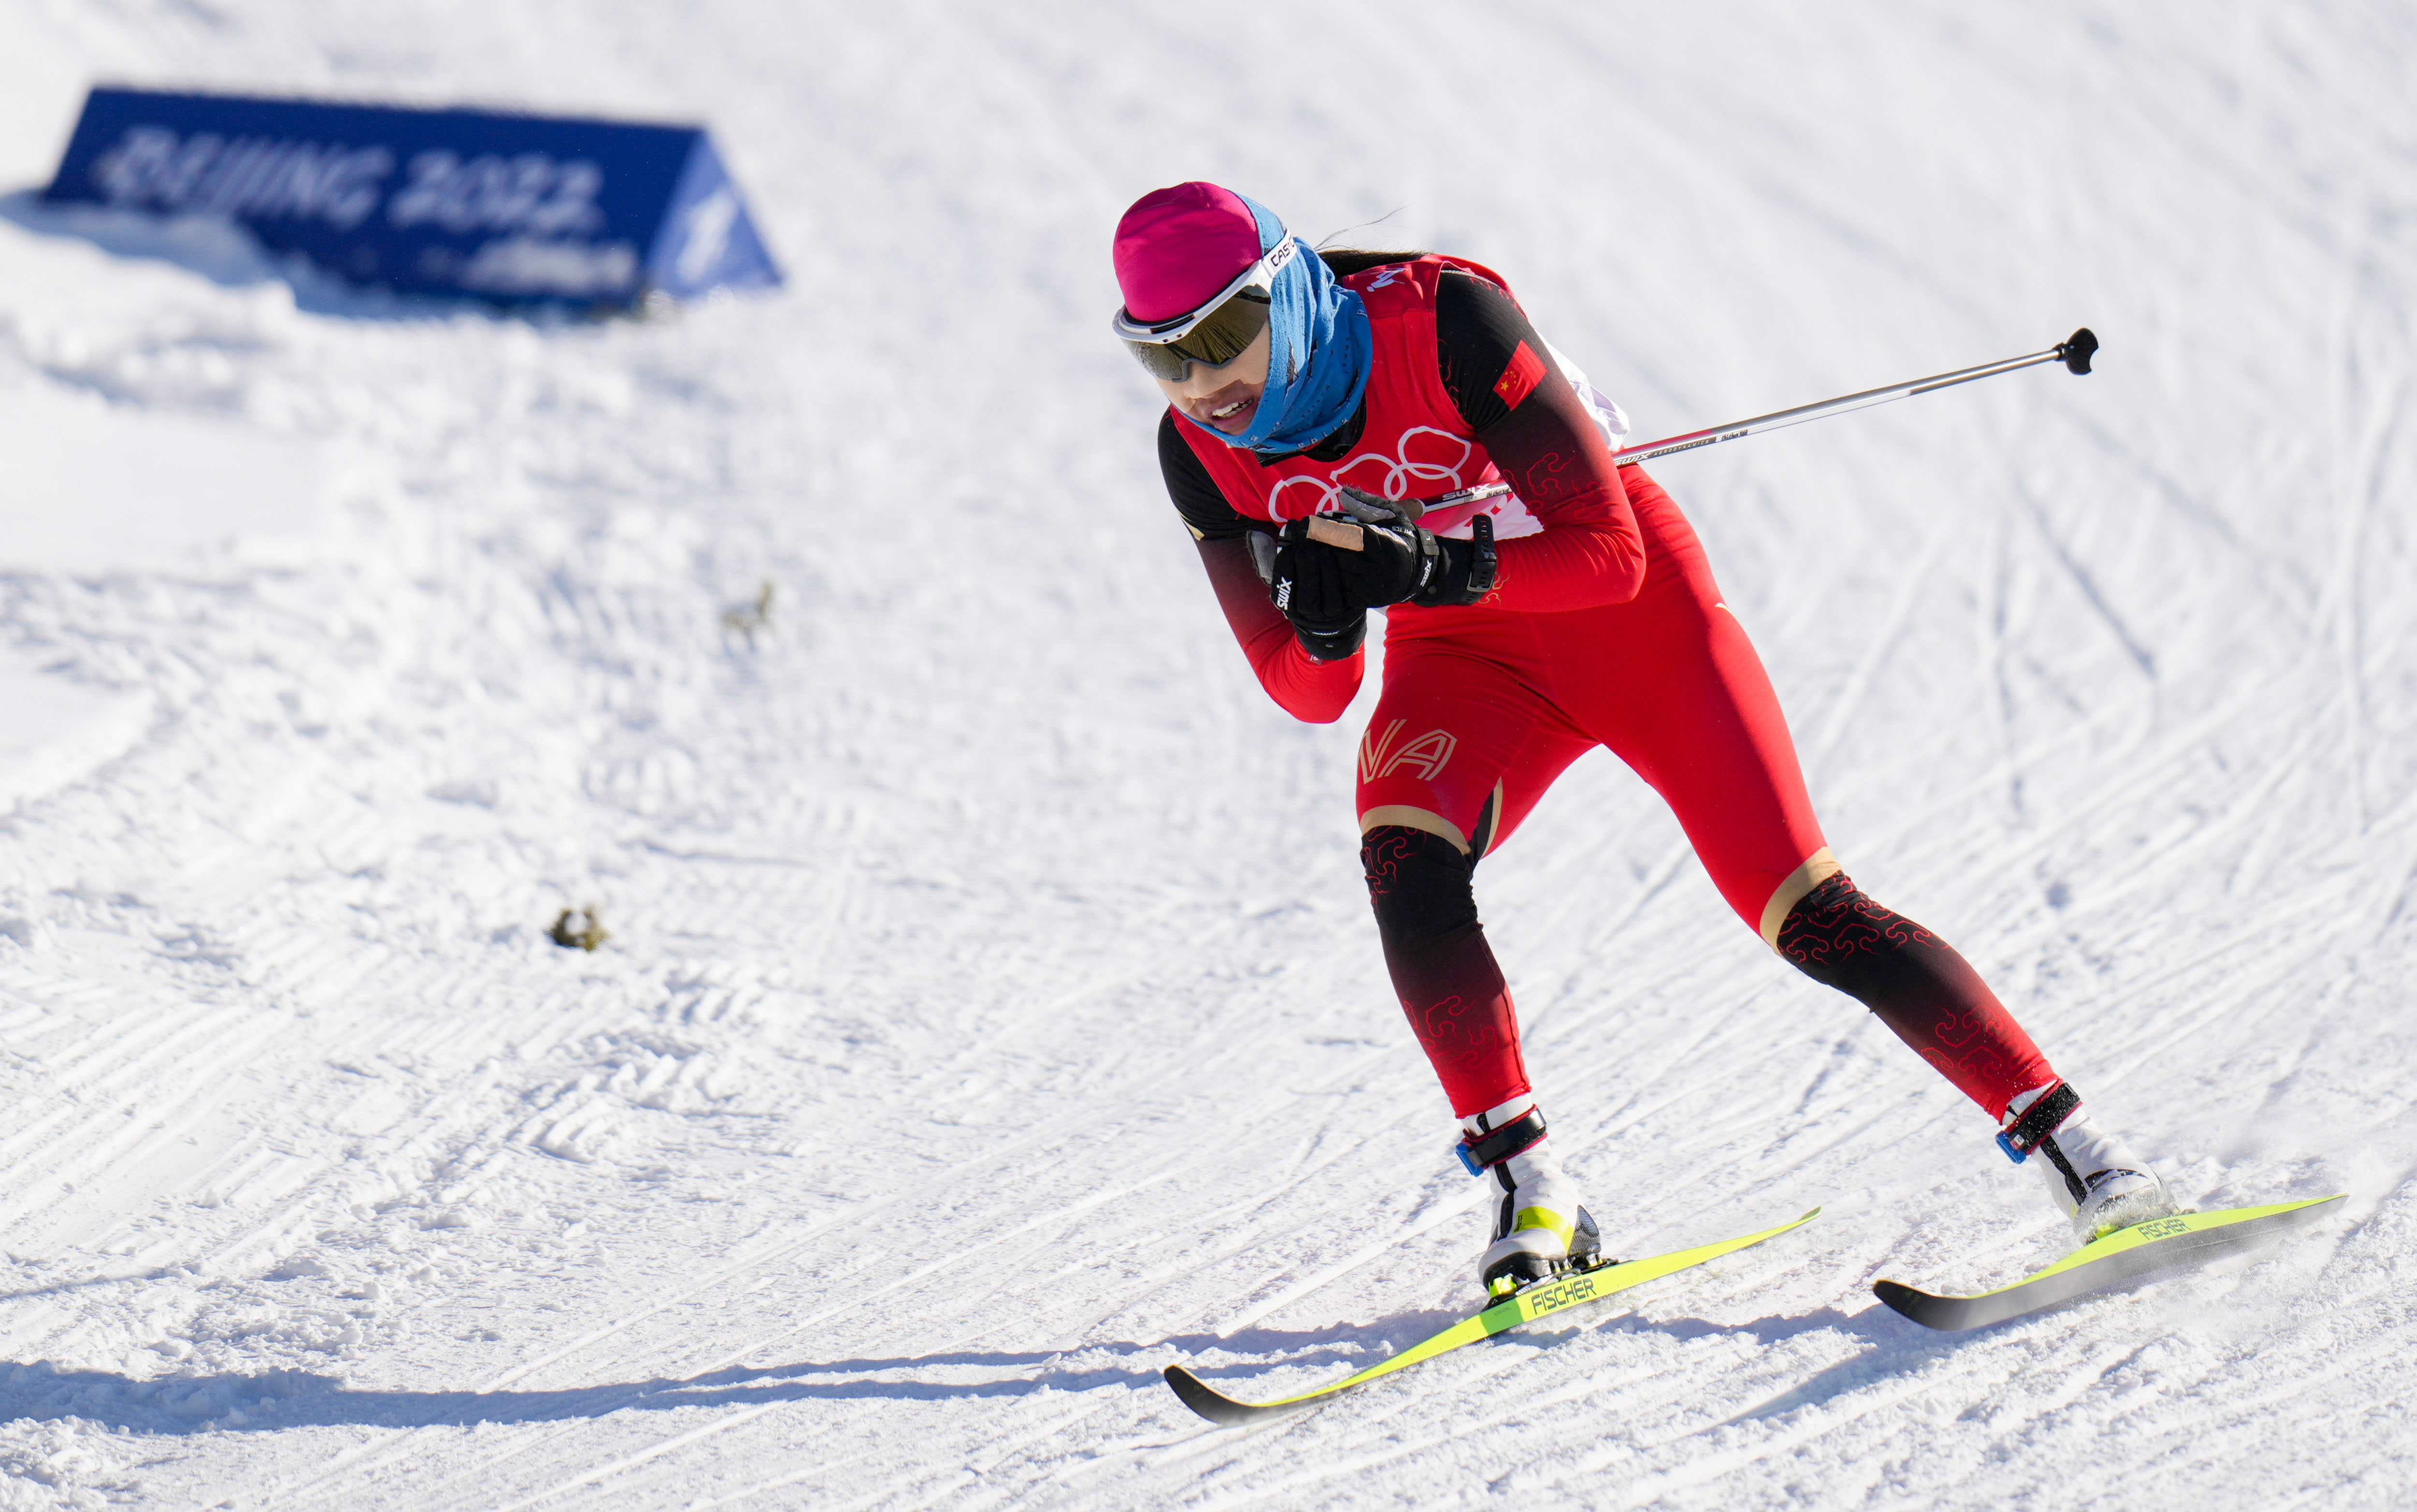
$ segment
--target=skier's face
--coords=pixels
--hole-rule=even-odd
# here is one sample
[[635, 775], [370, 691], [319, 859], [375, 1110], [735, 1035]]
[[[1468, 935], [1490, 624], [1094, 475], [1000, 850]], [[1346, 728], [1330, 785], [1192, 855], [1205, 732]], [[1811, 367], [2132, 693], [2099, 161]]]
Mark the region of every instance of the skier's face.
[[1197, 423], [1224, 434], [1240, 434], [1250, 427], [1266, 386], [1270, 358], [1270, 332], [1264, 327], [1247, 348], [1231, 361], [1212, 368], [1194, 361], [1182, 382], [1157, 381], [1169, 403]]

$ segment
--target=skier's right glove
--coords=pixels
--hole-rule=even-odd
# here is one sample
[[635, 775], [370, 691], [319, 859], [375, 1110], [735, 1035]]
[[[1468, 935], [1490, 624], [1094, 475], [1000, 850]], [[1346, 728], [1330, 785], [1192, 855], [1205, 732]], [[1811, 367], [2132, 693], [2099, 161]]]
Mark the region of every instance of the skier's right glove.
[[1278, 537], [1254, 533], [1249, 539], [1254, 559], [1278, 610], [1285, 614], [1300, 644], [1313, 659], [1324, 662], [1346, 659], [1361, 649], [1366, 631], [1366, 606], [1353, 591], [1335, 550], [1304, 537], [1305, 522], [1295, 522]]

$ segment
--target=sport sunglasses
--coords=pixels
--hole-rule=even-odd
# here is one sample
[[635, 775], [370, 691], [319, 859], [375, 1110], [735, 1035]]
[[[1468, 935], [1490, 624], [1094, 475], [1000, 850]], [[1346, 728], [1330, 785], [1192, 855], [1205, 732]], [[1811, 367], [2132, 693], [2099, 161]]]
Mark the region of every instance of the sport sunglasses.
[[1272, 249], [1207, 302], [1180, 317], [1153, 324], [1138, 323], [1120, 308], [1113, 321], [1113, 328], [1137, 360], [1154, 377], [1169, 383], [1182, 383], [1194, 362], [1212, 368], [1224, 366], [1241, 355], [1269, 325], [1273, 280], [1296, 254], [1300, 245], [1285, 233]]

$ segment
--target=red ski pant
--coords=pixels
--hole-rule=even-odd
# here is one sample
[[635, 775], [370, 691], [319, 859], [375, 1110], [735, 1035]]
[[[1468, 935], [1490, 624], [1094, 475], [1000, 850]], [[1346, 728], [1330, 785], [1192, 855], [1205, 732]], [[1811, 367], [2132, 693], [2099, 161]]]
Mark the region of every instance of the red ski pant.
[[[1571, 762], [1598, 745], [1613, 750], [1668, 803], [1717, 889], [1749, 927], [1760, 929], [1775, 892], [1825, 846], [1777, 699], [1745, 631], [1723, 602], [1694, 531], [1660, 487], [1634, 469], [1623, 479], [1645, 537], [1649, 565], [1641, 591], [1629, 602], [1555, 614], [1395, 609], [1389, 619], [1382, 692], [1360, 749], [1357, 800], [1363, 834], [1392, 825], [1443, 836], [1475, 859], [1503, 842]], [[1940, 960], [1890, 959], [1861, 975], [1821, 976], [1863, 999], [1908, 1042], [1995, 1116], [2011, 1097], [2049, 1079], [2045, 1060], [1958, 955], [1902, 919]], [[1511, 999], [1480, 930], [1426, 951], [1387, 946], [1398, 993], [1458, 1112], [1465, 1117], [1528, 1092]], [[1380, 856], [1370, 863], [1382, 920], [1386, 887]]]

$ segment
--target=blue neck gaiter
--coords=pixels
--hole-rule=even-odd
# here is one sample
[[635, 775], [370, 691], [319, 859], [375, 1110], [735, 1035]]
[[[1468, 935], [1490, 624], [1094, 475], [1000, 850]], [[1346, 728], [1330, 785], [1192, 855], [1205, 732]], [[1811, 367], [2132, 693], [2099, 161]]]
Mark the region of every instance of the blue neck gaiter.
[[[1241, 435], [1227, 435], [1185, 417], [1187, 422], [1227, 446], [1281, 455], [1314, 446], [1349, 419], [1361, 402], [1372, 363], [1374, 337], [1361, 295], [1341, 286], [1324, 262], [1305, 245], [1277, 274], [1271, 290], [1269, 370], [1266, 388], [1250, 427]], [[1255, 201], [1240, 195], [1258, 223], [1263, 256], [1285, 234], [1280, 219]]]

